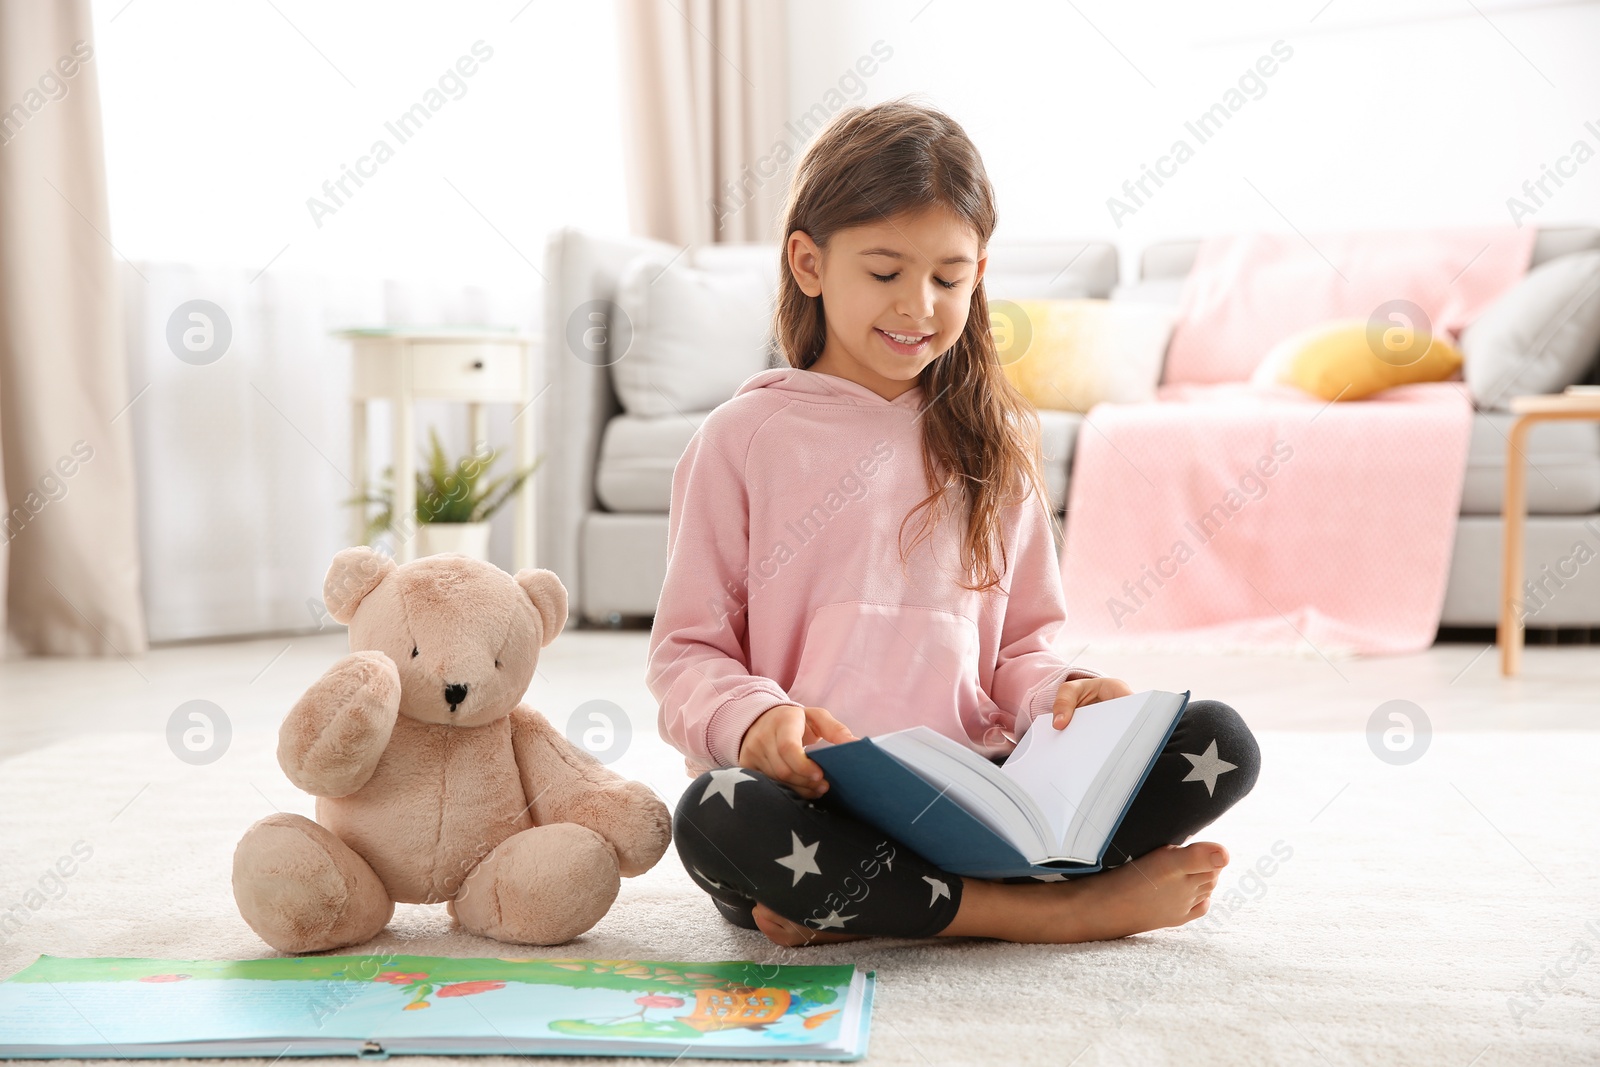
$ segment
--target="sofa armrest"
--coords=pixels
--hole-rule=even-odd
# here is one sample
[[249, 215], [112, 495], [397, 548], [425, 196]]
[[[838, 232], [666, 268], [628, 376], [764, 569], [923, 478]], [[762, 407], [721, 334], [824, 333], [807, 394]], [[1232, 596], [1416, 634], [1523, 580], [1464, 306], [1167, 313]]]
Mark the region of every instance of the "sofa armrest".
[[618, 276], [634, 255], [653, 250], [677, 251], [672, 245], [640, 237], [601, 237], [568, 227], [553, 232], [546, 245], [540, 380], [535, 404], [540, 465], [534, 477], [537, 504], [537, 566], [554, 571], [569, 592], [569, 621], [583, 618], [579, 559], [581, 530], [587, 513], [601, 509], [594, 492], [600, 442], [606, 423], [621, 409], [611, 385], [609, 366], [616, 357], [605, 349]]

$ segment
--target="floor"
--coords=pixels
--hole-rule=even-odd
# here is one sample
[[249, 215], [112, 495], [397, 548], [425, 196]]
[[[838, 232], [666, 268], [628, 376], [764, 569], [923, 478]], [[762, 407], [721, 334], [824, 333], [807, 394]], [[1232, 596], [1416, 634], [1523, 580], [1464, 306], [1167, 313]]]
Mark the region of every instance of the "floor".
[[[1086, 650], [1075, 660], [1126, 681], [1135, 689], [1167, 689], [1230, 702], [1256, 730], [1364, 731], [1376, 708], [1390, 700], [1409, 700], [1439, 730], [1592, 730], [1600, 724], [1600, 645], [1528, 646], [1520, 677], [1501, 678], [1496, 648], [1476, 643], [1441, 643], [1416, 655], [1326, 661], [1319, 658], [1113, 655]], [[346, 650], [344, 630], [337, 632], [155, 648], [142, 657], [103, 660], [35, 659], [0, 662], [0, 760], [74, 736], [83, 730], [164, 732], [179, 704], [204, 699], [222, 708], [232, 730], [274, 730], [298, 695]], [[643, 681], [649, 631], [572, 628], [544, 651], [528, 700], [560, 723], [584, 700], [608, 699], [626, 712], [636, 745], [666, 750], [655, 730], [655, 702]]]
[[[1482, 643], [1445, 643], [1419, 655], [1362, 660], [1096, 655], [1091, 648], [1075, 659], [1142, 688], [1184, 688], [1234, 704], [1259, 733], [1264, 773], [1254, 794], [1205, 831], [1234, 854], [1209, 916], [1177, 930], [1066, 948], [969, 940], [875, 940], [789, 951], [720, 920], [672, 854], [624, 889], [603, 922], [560, 954], [609, 959], [742, 959], [773, 963], [854, 963], [879, 975], [870, 1062], [898, 1067], [944, 1064], [1344, 1063], [1495, 1064], [1595, 1062], [1600, 1024], [1592, 943], [1600, 936], [1600, 868], [1592, 853], [1600, 650], [1590, 646], [1529, 646], [1521, 678], [1500, 679], [1494, 649]], [[310, 814], [311, 802], [284, 778], [274, 759], [277, 726], [293, 701], [345, 650], [343, 631], [158, 649], [128, 661], [35, 660], [0, 663], [0, 904], [19, 900], [71, 842], [92, 842], [94, 858], [14, 936], [0, 940], [0, 977], [19, 971], [38, 955], [250, 958], [268, 951], [239, 918], [229, 886], [231, 850], [246, 825], [275, 809]], [[656, 736], [654, 702], [642, 681], [649, 631], [572, 629], [545, 650], [529, 700], [562, 727], [589, 700], [615, 704], [628, 747], [611, 765], [674, 802], [687, 783], [679, 757]], [[497, 956], [504, 948], [453, 929], [441, 906], [402, 905], [389, 929], [357, 952]], [[186, 702], [211, 702], [213, 760], [182, 755]], [[1416, 761], [1383, 750], [1394, 700], [1415, 724]]]

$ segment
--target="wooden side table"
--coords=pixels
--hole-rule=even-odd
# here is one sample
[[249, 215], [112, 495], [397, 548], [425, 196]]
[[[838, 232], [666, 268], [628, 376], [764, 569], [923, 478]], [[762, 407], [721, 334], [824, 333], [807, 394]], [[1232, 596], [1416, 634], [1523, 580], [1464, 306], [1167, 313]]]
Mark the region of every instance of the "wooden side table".
[[[467, 402], [474, 449], [487, 443], [486, 403], [515, 403], [515, 467], [522, 470], [534, 463], [535, 438], [533, 337], [508, 330], [445, 327], [350, 329], [334, 332], [353, 344], [352, 427], [353, 471], [363, 486], [367, 477], [367, 402], [378, 398], [393, 404], [394, 520], [403, 536], [396, 537], [395, 560], [403, 563], [415, 558], [415, 475], [413, 402], [421, 398]], [[515, 569], [536, 567], [535, 496], [531, 477], [518, 490], [515, 500]], [[355, 513], [353, 544], [366, 544], [365, 511]]]
[[1509, 406], [1515, 417], [1510, 428], [1505, 466], [1505, 489], [1503, 505], [1503, 553], [1500, 614], [1498, 632], [1502, 676], [1514, 676], [1520, 671], [1524, 632], [1523, 616], [1516, 610], [1524, 578], [1524, 528], [1526, 515], [1525, 462], [1524, 445], [1533, 426], [1541, 422], [1580, 419], [1600, 421], [1600, 393], [1582, 392], [1513, 397]]

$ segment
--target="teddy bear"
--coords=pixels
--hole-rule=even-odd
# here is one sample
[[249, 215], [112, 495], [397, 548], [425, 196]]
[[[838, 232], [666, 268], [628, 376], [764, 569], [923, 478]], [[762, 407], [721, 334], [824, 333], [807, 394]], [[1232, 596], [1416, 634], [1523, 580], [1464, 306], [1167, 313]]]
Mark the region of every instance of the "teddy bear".
[[234, 852], [232, 883], [237, 907], [248, 925], [273, 949], [299, 955], [358, 944], [377, 936], [393, 915], [395, 903], [447, 903], [452, 920], [471, 933], [517, 944], [560, 945], [591, 928], [612, 906], [623, 878], [642, 874], [662, 858], [670, 839], [670, 817], [664, 802], [645, 784], [624, 778], [572, 743], [523, 700], [540, 652], [562, 631], [568, 615], [568, 594], [555, 573], [542, 569], [505, 570], [460, 554], [430, 555], [402, 564], [365, 546], [338, 551], [324, 581], [324, 600], [330, 616], [349, 627], [349, 651], [293, 705], [280, 729], [277, 758], [290, 781], [315, 797], [315, 820], [280, 811], [251, 825]]

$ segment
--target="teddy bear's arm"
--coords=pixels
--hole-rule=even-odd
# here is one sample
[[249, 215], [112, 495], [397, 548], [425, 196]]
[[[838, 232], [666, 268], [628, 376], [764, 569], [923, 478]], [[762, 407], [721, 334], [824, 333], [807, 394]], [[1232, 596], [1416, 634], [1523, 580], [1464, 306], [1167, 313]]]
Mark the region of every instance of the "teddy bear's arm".
[[371, 778], [387, 745], [397, 717], [401, 692], [400, 676], [392, 660], [382, 651], [369, 650], [351, 653], [334, 664], [294, 705], [279, 730], [278, 759], [285, 773], [296, 786], [315, 796], [334, 798], [353, 794]]
[[627, 779], [604, 766], [592, 755], [574, 746], [541, 714], [524, 704], [511, 712], [513, 747], [529, 809], [536, 824], [573, 822], [593, 830], [610, 843], [616, 852], [621, 875], [629, 877], [644, 873], [660, 859], [670, 841], [670, 815], [664, 802], [644, 783]]

